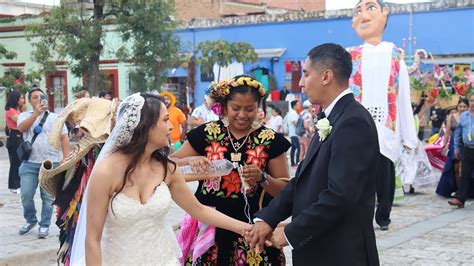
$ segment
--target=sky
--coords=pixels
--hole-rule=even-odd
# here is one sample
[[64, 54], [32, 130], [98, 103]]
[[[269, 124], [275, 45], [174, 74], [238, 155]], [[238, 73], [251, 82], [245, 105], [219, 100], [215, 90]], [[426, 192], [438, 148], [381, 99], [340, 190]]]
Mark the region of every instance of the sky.
[[[359, 0], [326, 0], [326, 9], [330, 10], [341, 9], [350, 9], [354, 7], [355, 5]], [[50, 5], [58, 5], [60, 2], [60, 0], [16, 0], [19, 2], [26, 2], [39, 4]], [[395, 3], [402, 4], [406, 3], [425, 2], [432, 2], [435, 0], [385, 0], [385, 2]]]

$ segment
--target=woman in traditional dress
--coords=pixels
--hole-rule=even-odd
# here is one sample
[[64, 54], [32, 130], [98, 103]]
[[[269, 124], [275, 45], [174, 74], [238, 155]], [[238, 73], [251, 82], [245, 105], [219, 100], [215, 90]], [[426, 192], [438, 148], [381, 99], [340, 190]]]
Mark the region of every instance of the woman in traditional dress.
[[[223, 119], [201, 125], [188, 133], [188, 141], [171, 157], [180, 164], [189, 164], [196, 169], [205, 169], [211, 160], [227, 159], [239, 165], [238, 169], [233, 169], [229, 175], [200, 181], [195, 195], [202, 204], [214, 207], [219, 211], [239, 220], [252, 223], [253, 214], [268, 203], [271, 198], [276, 195], [286, 186], [289, 175], [288, 165], [286, 159], [286, 152], [291, 145], [283, 135], [263, 126], [259, 125], [257, 115], [265, 90], [259, 82], [248, 76], [237, 76], [228, 81], [223, 81], [210, 88], [209, 94], [214, 100], [222, 105]], [[213, 237], [204, 239], [199, 235], [189, 234], [189, 228], [197, 225], [191, 221], [184, 220], [178, 239], [181, 245], [183, 255], [182, 263], [192, 265], [285, 265], [285, 258], [282, 250], [273, 248], [267, 248], [259, 254], [249, 248], [242, 237], [232, 232], [222, 229], [210, 230]], [[205, 225], [201, 225], [199, 232], [210, 228]]]

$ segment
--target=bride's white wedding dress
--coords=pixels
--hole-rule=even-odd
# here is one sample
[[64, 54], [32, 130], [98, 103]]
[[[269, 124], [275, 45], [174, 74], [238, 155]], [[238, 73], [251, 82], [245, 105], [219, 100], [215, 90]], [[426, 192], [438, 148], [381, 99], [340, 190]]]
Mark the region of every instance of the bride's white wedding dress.
[[175, 235], [170, 225], [166, 223], [165, 218], [170, 206], [171, 196], [169, 189], [166, 183], [162, 182], [145, 204], [129, 197], [122, 193], [117, 194], [115, 199], [109, 203], [109, 210], [106, 219], [102, 241], [102, 261], [104, 265], [179, 265], [179, 258], [181, 254]]

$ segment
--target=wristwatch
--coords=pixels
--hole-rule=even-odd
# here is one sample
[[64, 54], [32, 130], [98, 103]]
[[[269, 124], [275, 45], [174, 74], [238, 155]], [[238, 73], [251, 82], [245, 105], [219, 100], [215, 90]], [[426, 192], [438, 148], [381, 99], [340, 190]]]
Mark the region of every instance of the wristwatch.
[[263, 183], [267, 181], [269, 175], [264, 171], [263, 171], [261, 175], [261, 180], [258, 182], [256, 183], [260, 184]]

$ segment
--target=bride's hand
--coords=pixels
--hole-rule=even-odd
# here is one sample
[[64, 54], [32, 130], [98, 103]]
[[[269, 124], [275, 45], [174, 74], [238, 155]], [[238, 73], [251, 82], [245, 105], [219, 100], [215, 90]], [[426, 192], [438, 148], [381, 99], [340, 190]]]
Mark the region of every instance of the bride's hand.
[[191, 167], [193, 172], [198, 174], [207, 173], [208, 171], [209, 166], [211, 165], [211, 161], [207, 158], [203, 156], [196, 156], [192, 157], [188, 160], [189, 164]]
[[252, 230], [253, 228], [253, 224], [249, 224], [245, 223], [242, 222], [243, 226], [242, 224], [242, 231], [241, 229], [240, 235], [244, 237], [247, 241], [247, 238]]

